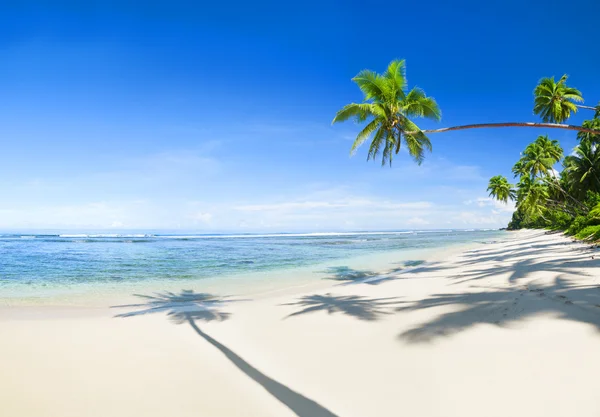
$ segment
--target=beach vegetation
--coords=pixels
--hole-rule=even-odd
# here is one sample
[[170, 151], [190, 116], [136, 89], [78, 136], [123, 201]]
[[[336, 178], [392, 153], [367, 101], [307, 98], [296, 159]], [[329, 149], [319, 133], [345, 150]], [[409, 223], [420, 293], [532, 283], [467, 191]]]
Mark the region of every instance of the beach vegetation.
[[[560, 231], [580, 239], [591, 240], [600, 240], [595, 228], [600, 225], [600, 147], [599, 136], [581, 133], [577, 135], [579, 143], [568, 156], [564, 157], [564, 152], [557, 141], [545, 136], [539, 136], [522, 151], [520, 159], [512, 166], [512, 173], [518, 181], [513, 187], [507, 179], [499, 175], [492, 177], [488, 185], [489, 196], [506, 203], [509, 199], [515, 201], [516, 209], [508, 226], [509, 230], [524, 228], [542, 228]], [[599, 120], [595, 118], [585, 122], [587, 126], [600, 126]], [[563, 167], [561, 172], [556, 171], [555, 166]]]
[[579, 231], [576, 235], [577, 238], [583, 240], [589, 241], [593, 241], [600, 240], [600, 225], [595, 225], [591, 226], [588, 226]]

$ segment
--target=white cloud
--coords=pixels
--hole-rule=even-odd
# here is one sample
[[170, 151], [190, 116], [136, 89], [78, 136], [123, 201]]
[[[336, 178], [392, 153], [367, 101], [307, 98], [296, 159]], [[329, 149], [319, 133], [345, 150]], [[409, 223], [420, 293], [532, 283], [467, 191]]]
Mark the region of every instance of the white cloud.
[[465, 201], [464, 204], [469, 205], [476, 205], [479, 207], [493, 207], [495, 212], [514, 212], [515, 208], [514, 202], [510, 201], [506, 203], [496, 200], [490, 197], [478, 197], [478, 198], [470, 200]]
[[376, 209], [394, 210], [409, 209], [423, 209], [432, 207], [432, 203], [424, 201], [410, 202], [400, 202], [380, 201], [361, 198], [329, 201], [300, 201], [284, 202], [268, 204], [255, 204], [235, 206], [235, 210], [244, 211], [289, 211], [312, 210], [318, 209], [321, 210], [345, 208], [359, 208], [372, 207]]
[[210, 224], [213, 218], [213, 214], [206, 212], [197, 212], [195, 213], [194, 213], [189, 216], [195, 223], [199, 223]]
[[139, 224], [139, 219], [144, 218], [144, 211], [145, 202], [141, 201], [117, 202], [100, 201], [87, 203], [64, 205], [59, 204], [28, 207], [18, 207], [1, 210], [0, 227], [5, 228], [120, 228], [128, 224]]
[[418, 217], [413, 217], [407, 220], [407, 224], [412, 225], [429, 225], [430, 223], [430, 222], [422, 218]]
[[465, 225], [479, 227], [504, 227], [508, 222], [510, 218], [509, 217], [496, 215], [492, 213], [486, 214], [482, 214], [481, 212], [469, 211], [463, 211], [452, 217], [455, 222], [461, 223]]

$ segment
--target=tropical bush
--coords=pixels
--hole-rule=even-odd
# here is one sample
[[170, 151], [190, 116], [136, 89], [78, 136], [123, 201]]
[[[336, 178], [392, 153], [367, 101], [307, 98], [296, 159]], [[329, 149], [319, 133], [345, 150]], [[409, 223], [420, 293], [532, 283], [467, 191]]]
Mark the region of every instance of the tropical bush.
[[552, 210], [554, 211], [549, 211], [546, 217], [546, 227], [551, 230], [567, 230], [571, 225], [574, 219], [566, 213], [556, 210]]
[[587, 221], [588, 221], [587, 216], [583, 216], [582, 215], [578, 216], [574, 219], [573, 220], [571, 224], [566, 231], [566, 234], [571, 235], [575, 235], [580, 231], [585, 228], [588, 224]]
[[588, 226], [578, 232], [576, 236], [578, 239], [595, 241], [600, 239], [600, 225], [596, 225], [592, 226]]

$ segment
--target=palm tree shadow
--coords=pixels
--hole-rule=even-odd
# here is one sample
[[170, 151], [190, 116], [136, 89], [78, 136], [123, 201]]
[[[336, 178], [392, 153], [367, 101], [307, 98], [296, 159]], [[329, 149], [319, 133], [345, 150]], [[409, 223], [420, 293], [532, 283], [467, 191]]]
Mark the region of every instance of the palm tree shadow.
[[136, 296], [148, 300], [144, 303], [115, 306], [113, 308], [142, 308], [138, 310], [114, 316], [123, 318], [156, 313], [165, 313], [176, 324], [188, 323], [196, 333], [222, 353], [235, 366], [298, 416], [303, 417], [336, 417], [338, 416], [319, 404], [262, 373], [230, 349], [200, 329], [196, 321], [223, 321], [229, 318], [231, 314], [219, 310], [224, 304], [243, 300], [232, 300], [227, 297], [221, 297], [205, 293], [196, 293], [190, 290], [184, 290], [180, 293], [164, 292], [151, 296], [135, 294]]
[[518, 321], [542, 314], [551, 314], [559, 319], [575, 321], [588, 324], [600, 332], [600, 287], [593, 285], [575, 285], [563, 277], [557, 277], [553, 284], [537, 285], [533, 283], [515, 288], [489, 288], [483, 291], [468, 293], [438, 294], [398, 309], [398, 311], [408, 312], [450, 306], [458, 307], [458, 310], [441, 314], [432, 320], [402, 333], [398, 337], [410, 343], [430, 342], [440, 337], [446, 337], [459, 333], [479, 324], [485, 324], [506, 327]]
[[289, 314], [286, 318], [319, 311], [325, 311], [329, 314], [340, 313], [365, 321], [374, 321], [380, 319], [382, 316], [392, 314], [392, 307], [399, 304], [397, 297], [369, 298], [357, 295], [341, 296], [336, 296], [328, 293], [323, 295], [315, 294], [302, 297], [297, 302], [282, 304], [288, 306], [300, 306], [304, 308], [296, 312]]
[[[358, 284], [363, 283], [371, 285], [377, 285], [396, 278], [367, 270], [359, 270], [351, 268], [347, 266], [338, 266], [327, 268], [324, 272], [329, 275], [325, 279], [337, 281], [342, 281], [341, 285]], [[397, 270], [393, 270], [389, 272], [396, 272], [402, 268], [397, 268]]]

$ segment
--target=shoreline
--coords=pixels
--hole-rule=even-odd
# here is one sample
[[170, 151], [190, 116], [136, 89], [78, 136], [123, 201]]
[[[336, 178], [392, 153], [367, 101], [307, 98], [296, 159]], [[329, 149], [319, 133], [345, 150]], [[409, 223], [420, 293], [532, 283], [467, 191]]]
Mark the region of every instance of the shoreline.
[[553, 417], [575, 414], [585, 417], [600, 416], [600, 408], [595, 381], [600, 373], [600, 282], [598, 250], [560, 235], [546, 235], [544, 231], [518, 231], [502, 241], [467, 248], [377, 281], [343, 285], [329, 281], [327, 286], [298, 288], [259, 297], [220, 297], [182, 291], [147, 298], [131, 297], [125, 306], [91, 308], [47, 307], [13, 307], [0, 309], [0, 355], [11, 360], [0, 361], [0, 412], [5, 415], [62, 417], [113, 416], [257, 416], [345, 417], [414, 415], [432, 417], [460, 417], [519, 415]]
[[[183, 280], [176, 279], [110, 283], [101, 282], [51, 286], [44, 288], [24, 289], [31, 294], [24, 293], [22, 288], [0, 288], [0, 320], [3, 316], [2, 309], [17, 307], [84, 308], [89, 307], [100, 308], [109, 304], [122, 303], [131, 299], [131, 295], [140, 292], [175, 291], [185, 288], [214, 293], [261, 298], [267, 297], [274, 293], [293, 293], [301, 289], [316, 290], [344, 281], [333, 277], [331, 270], [343, 266], [359, 272], [366, 271], [372, 276], [387, 275], [396, 273], [402, 261], [413, 261], [416, 256], [419, 262], [429, 262], [438, 261], [473, 247], [478, 247], [486, 242], [477, 241], [452, 243], [446, 246], [427, 248], [408, 248], [388, 250], [332, 260], [317, 264], [280, 269], [250, 272], [206, 278]], [[494, 236], [493, 241], [502, 241], [512, 238], [508, 233], [502, 237]], [[410, 267], [401, 266], [405, 273]], [[482, 236], [484, 240], [490, 237]]]

